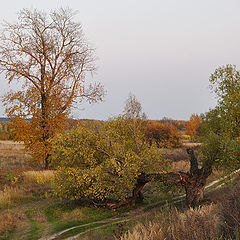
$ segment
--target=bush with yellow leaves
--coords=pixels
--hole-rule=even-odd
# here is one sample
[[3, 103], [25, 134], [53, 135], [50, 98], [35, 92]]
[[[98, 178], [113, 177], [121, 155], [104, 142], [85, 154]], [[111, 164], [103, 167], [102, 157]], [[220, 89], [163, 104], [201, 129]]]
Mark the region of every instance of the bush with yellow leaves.
[[110, 199], [115, 200], [124, 200], [129, 196], [136, 185], [138, 176], [144, 173], [165, 172], [168, 167], [168, 163], [161, 156], [160, 151], [154, 144], [151, 146], [145, 142], [145, 138], [142, 130], [141, 132], [143, 121], [139, 119], [131, 119], [121, 114], [119, 117], [109, 120], [103, 129], [97, 132], [79, 125], [77, 128], [60, 135], [55, 139], [52, 157], [52, 162], [57, 168], [55, 176], [55, 191], [56, 195], [62, 198], [66, 198], [77, 199], [86, 198], [102, 200]]

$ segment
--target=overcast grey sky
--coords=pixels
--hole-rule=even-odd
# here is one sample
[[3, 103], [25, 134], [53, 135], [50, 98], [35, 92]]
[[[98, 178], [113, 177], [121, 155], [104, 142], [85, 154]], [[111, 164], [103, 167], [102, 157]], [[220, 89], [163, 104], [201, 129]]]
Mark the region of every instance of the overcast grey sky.
[[[176, 119], [188, 119], [192, 113], [203, 113], [215, 105], [215, 99], [208, 87], [208, 79], [210, 75], [218, 66], [230, 63], [235, 64], [240, 68], [240, 0], [234, 0], [120, 0], [27, 0], [9, 0], [1, 2], [1, 20], [14, 21], [19, 10], [23, 8], [35, 8], [48, 10], [67, 6], [80, 12], [75, 18], [82, 23], [85, 35], [95, 48], [98, 58], [98, 72], [92, 79], [102, 82], [107, 92], [104, 102], [92, 105], [84, 104], [77, 107], [73, 113], [73, 117], [80, 118], [106, 119], [122, 112], [124, 103], [130, 91], [136, 95], [149, 119], [160, 119], [165, 116]], [[0, 79], [0, 95], [6, 91], [6, 81], [2, 75]], [[4, 112], [3, 107], [0, 102], [0, 117]]]

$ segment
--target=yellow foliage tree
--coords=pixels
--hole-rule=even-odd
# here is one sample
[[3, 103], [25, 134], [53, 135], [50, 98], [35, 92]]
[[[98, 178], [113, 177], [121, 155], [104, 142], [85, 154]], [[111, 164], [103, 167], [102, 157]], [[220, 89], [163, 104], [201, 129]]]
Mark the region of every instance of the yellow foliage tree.
[[63, 198], [80, 199], [86, 197], [93, 200], [110, 201], [119, 201], [124, 204], [127, 198], [131, 196], [131, 201], [133, 205], [137, 196], [146, 182], [140, 182], [139, 178], [143, 175], [151, 173], [165, 173], [168, 169], [168, 162], [161, 157], [161, 152], [155, 145], [149, 146], [144, 140], [144, 135], [141, 130], [142, 126], [142, 121], [130, 119], [120, 116], [109, 120], [104, 127], [104, 128], [97, 132], [81, 126], [59, 135], [55, 139], [52, 157], [54, 166], [58, 166], [55, 175], [55, 192], [57, 196]]
[[169, 166], [169, 162], [161, 157], [161, 150], [154, 145], [150, 146], [145, 140], [145, 136], [142, 130], [145, 123], [145, 115], [142, 111], [141, 106], [134, 95], [130, 95], [126, 103], [124, 110], [124, 114], [107, 121], [102, 128], [94, 129], [87, 127], [82, 124], [77, 127], [58, 135], [55, 139], [53, 147], [52, 162], [57, 169], [55, 176], [55, 192], [58, 197], [76, 199], [87, 198], [100, 201], [111, 202], [110, 206], [115, 206], [123, 205], [127, 203], [135, 204], [137, 196], [142, 196], [141, 191], [144, 186], [151, 177], [147, 180], [143, 179], [146, 175], [167, 173]]
[[24, 9], [18, 13], [18, 23], [6, 23], [1, 33], [0, 56], [0, 70], [4, 73], [10, 84], [17, 80], [19, 84], [18, 90], [9, 92], [4, 98], [4, 102], [6, 107], [6, 112], [11, 121], [10, 129], [15, 140], [20, 141], [24, 141], [26, 148], [31, 151], [34, 159], [39, 162], [44, 164], [45, 168], [49, 168], [49, 157], [51, 154], [51, 140], [57, 133], [62, 131], [66, 119], [70, 112], [73, 102], [85, 100], [92, 102], [101, 101], [104, 93], [101, 84], [86, 85], [85, 80], [85, 76], [87, 72], [93, 72], [95, 69], [95, 63], [94, 51], [85, 40], [80, 23], [74, 21], [74, 14], [72, 10], [61, 8], [48, 14], [42, 11]]

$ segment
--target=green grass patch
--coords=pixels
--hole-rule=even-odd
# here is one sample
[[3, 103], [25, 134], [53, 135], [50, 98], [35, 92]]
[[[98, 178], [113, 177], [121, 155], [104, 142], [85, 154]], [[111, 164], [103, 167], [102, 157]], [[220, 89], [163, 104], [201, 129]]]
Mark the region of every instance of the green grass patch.
[[34, 212], [34, 210], [32, 209], [28, 209], [25, 213], [31, 225], [30, 230], [27, 235], [26, 237], [30, 240], [37, 239], [39, 238], [39, 231], [40, 229], [38, 225], [34, 219], [32, 215]]
[[[117, 219], [118, 220], [113, 220], [109, 222], [101, 223], [97, 223], [91, 224], [87, 226], [82, 226], [76, 227], [76, 228], [64, 233], [57, 238], [55, 239], [64, 239], [68, 237], [74, 236], [80, 233], [83, 233], [83, 236], [84, 235], [90, 233], [88, 232], [84, 233], [84, 232], [90, 229], [91, 229], [91, 233], [94, 232], [98, 232], [98, 235], [100, 232], [104, 232], [105, 233], [104, 236], [108, 235], [109, 237], [114, 235], [115, 233], [116, 235], [117, 230], [122, 230], [127, 224], [128, 222], [119, 223], [121, 220]], [[127, 218], [122, 218], [122, 221], [123, 221]], [[99, 229], [94, 229], [97, 228], [100, 227]], [[122, 234], [122, 231], [119, 233]], [[126, 231], [126, 226], [125, 228]]]
[[[57, 204], [47, 207], [45, 210], [45, 214], [47, 218], [48, 222], [52, 224], [54, 229], [54, 232], [57, 232], [63, 230], [67, 228], [73, 227], [81, 224], [85, 224], [105, 219], [113, 216], [117, 214], [113, 212], [108, 210], [95, 208], [91, 207], [80, 207], [76, 205]], [[62, 216], [67, 215], [66, 213], [70, 213], [77, 209], [79, 209], [82, 213], [81, 219], [77, 219], [67, 218], [63, 219]]]

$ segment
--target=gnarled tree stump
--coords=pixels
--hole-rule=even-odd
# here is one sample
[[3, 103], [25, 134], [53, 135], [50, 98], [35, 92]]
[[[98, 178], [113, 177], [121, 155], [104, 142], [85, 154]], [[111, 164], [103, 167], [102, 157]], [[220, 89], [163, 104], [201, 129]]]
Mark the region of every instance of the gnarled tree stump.
[[141, 191], [147, 182], [154, 181], [163, 182], [167, 184], [175, 184], [179, 186], [184, 186], [186, 194], [186, 199], [185, 199], [187, 206], [194, 206], [203, 200], [204, 195], [204, 191], [206, 184], [207, 177], [212, 173], [212, 169], [199, 168], [199, 165], [193, 149], [189, 148], [185, 149], [190, 157], [190, 168], [189, 172], [182, 172], [180, 171], [176, 172], [172, 172], [164, 174], [147, 174], [143, 173], [138, 177], [136, 185], [133, 191], [132, 196], [127, 200], [122, 202], [116, 203], [107, 204], [108, 208], [115, 209], [124, 205], [130, 205], [134, 206], [137, 198], [139, 197], [141, 201], [143, 199], [143, 195]]

